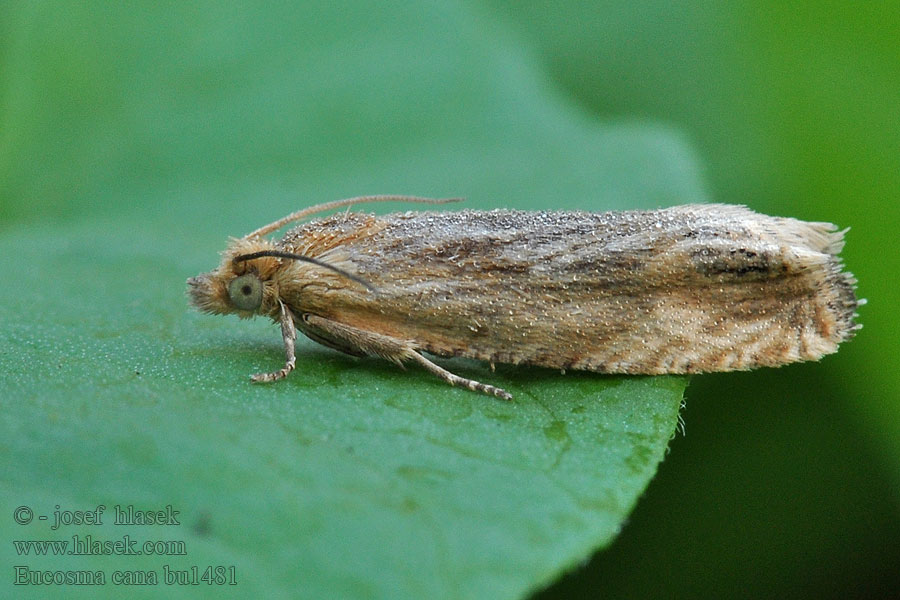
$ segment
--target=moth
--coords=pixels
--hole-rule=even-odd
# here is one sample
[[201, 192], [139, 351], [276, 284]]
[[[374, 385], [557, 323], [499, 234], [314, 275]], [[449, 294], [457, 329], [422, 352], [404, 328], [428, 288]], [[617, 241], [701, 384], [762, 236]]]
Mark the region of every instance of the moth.
[[710, 204], [618, 212], [479, 210], [407, 212], [380, 215], [347, 211], [302, 223], [275, 240], [266, 236], [309, 215], [354, 204], [398, 200], [423, 203], [446, 202], [415, 197], [369, 196], [336, 201], [301, 210], [229, 242], [217, 269], [187, 280], [190, 300], [198, 309], [213, 314], [264, 315], [279, 323], [287, 361], [280, 370], [251, 376], [254, 382], [269, 382], [284, 378], [296, 367], [295, 344], [298, 330], [315, 341], [354, 356], [378, 356], [399, 364], [414, 362], [449, 383], [506, 399], [513, 397], [504, 389], [455, 375], [424, 356], [465, 357], [496, 363], [626, 374], [679, 374], [750, 369], [816, 359], [834, 352], [857, 331], [855, 281], [838, 257], [845, 233], [832, 224], [766, 216], [741, 206]]

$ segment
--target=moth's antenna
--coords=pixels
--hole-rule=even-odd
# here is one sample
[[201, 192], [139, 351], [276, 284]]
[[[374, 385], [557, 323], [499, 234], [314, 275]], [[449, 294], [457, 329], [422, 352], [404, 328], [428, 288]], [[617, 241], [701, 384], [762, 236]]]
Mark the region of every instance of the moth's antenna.
[[372, 292], [376, 291], [374, 287], [370, 283], [365, 280], [342, 269], [316, 259], [301, 255], [274, 250], [266, 250], [237, 256], [233, 260], [234, 264], [263, 257], [274, 257], [301, 261], [325, 268], [362, 285]]
[[397, 195], [371, 195], [339, 200], [321, 204], [303, 209], [290, 214], [285, 217], [258, 229], [244, 236], [244, 239], [259, 237], [277, 230], [288, 224], [299, 220], [309, 215], [354, 204], [395, 201], [431, 204], [440, 204], [461, 201], [461, 198], [434, 199], [421, 197]]

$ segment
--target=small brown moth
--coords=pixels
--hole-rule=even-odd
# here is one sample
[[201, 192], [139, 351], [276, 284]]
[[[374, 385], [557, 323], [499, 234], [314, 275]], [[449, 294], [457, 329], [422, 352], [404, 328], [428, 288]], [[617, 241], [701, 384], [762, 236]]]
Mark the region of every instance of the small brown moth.
[[839, 256], [845, 234], [832, 224], [765, 216], [738, 205], [687, 205], [659, 210], [612, 212], [527, 212], [511, 210], [395, 213], [386, 215], [346, 212], [301, 224], [274, 241], [265, 235], [314, 213], [358, 203], [394, 200], [430, 203], [447, 202], [413, 197], [369, 196], [332, 202], [304, 209], [229, 242], [217, 270], [188, 279], [191, 302], [201, 310], [215, 314], [265, 315], [280, 323], [287, 361], [280, 371], [252, 375], [254, 382], [281, 380], [294, 369], [296, 328], [317, 342], [352, 355], [376, 355], [398, 363], [415, 362], [447, 382], [510, 400], [506, 390], [454, 375], [423, 356], [422, 351], [439, 356], [462, 356], [486, 361], [613, 373], [654, 374], [742, 370], [822, 358], [855, 334], [856, 300], [854, 276], [843, 271]]

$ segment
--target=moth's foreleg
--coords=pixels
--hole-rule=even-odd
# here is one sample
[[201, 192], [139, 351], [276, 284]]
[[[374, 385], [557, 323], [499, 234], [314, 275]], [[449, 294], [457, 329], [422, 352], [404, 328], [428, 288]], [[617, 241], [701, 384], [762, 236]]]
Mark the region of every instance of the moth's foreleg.
[[295, 367], [296, 360], [295, 355], [295, 341], [297, 335], [293, 320], [293, 316], [291, 312], [283, 302], [279, 301], [280, 309], [280, 322], [286, 356], [286, 362], [284, 367], [278, 371], [267, 373], [258, 373], [251, 376], [251, 379], [255, 382], [270, 382], [285, 378]]
[[399, 364], [405, 361], [414, 361], [430, 372], [453, 386], [459, 386], [507, 400], [512, 399], [512, 395], [503, 389], [460, 377], [444, 369], [421, 355], [410, 342], [373, 332], [367, 331], [323, 318], [316, 315], [307, 314], [303, 316], [303, 321], [312, 328], [320, 330], [326, 337], [335, 339], [358, 349], [366, 354], [379, 356]]

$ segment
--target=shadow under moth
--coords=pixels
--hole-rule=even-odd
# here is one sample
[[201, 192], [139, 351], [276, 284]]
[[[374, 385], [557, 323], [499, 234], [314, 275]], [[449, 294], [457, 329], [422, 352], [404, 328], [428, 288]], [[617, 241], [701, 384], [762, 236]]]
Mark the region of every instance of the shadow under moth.
[[503, 389], [454, 375], [423, 355], [458, 356], [499, 363], [629, 374], [676, 374], [749, 369], [817, 359], [834, 352], [857, 331], [855, 278], [843, 270], [839, 256], [845, 234], [832, 224], [766, 216], [741, 206], [714, 204], [616, 212], [476, 210], [374, 214], [347, 211], [300, 224], [275, 241], [264, 236], [315, 213], [366, 202], [403, 201], [437, 204], [450, 201], [398, 196], [368, 196], [327, 203], [302, 210], [229, 242], [217, 269], [187, 280], [192, 305], [211, 314], [265, 315], [280, 324], [287, 361], [280, 371], [252, 375], [255, 382], [283, 379], [294, 369], [296, 329], [321, 344], [355, 356], [375, 355], [398, 363], [415, 362], [448, 383], [507, 399], [513, 396]]

